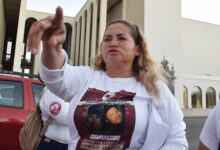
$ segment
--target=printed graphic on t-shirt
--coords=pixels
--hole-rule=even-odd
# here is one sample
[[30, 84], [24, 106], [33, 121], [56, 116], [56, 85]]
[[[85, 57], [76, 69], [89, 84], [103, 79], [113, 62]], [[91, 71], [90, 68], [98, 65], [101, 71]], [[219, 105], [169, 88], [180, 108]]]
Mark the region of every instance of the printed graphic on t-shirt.
[[135, 112], [133, 100], [135, 93], [125, 91], [121, 91], [113, 93], [108, 91], [103, 91], [89, 88], [86, 92], [78, 104], [74, 114], [74, 121], [76, 125], [78, 132], [80, 136], [80, 139], [77, 145], [77, 150], [105, 150], [109, 149], [114, 150], [122, 150], [128, 148], [130, 143], [134, 128], [135, 124]]
[[58, 115], [61, 109], [61, 104], [58, 102], [55, 101], [51, 103], [49, 107], [49, 109], [52, 115], [56, 115], [54, 116]]

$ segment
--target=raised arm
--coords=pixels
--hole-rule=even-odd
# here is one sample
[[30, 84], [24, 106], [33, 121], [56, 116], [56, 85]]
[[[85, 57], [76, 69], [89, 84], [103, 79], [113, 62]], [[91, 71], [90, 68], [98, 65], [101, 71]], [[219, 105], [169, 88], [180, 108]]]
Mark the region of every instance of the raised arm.
[[56, 8], [56, 13], [54, 17], [48, 17], [34, 23], [33, 24], [30, 29], [28, 36], [27, 45], [27, 50], [32, 52], [33, 54], [37, 54], [39, 50], [41, 39], [43, 43], [42, 60], [43, 64], [49, 69], [60, 69], [63, 65], [65, 61], [65, 59], [62, 53], [62, 44], [64, 43], [66, 35], [66, 29], [63, 20], [63, 12], [61, 7]]

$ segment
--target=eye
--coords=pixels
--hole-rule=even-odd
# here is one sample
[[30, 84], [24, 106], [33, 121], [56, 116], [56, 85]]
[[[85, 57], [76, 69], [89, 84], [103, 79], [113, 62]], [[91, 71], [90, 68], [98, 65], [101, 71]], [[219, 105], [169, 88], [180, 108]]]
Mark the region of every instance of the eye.
[[119, 37], [119, 40], [126, 40], [126, 38], [124, 37]]
[[106, 42], [111, 40], [111, 38], [109, 37], [105, 37], [103, 41]]

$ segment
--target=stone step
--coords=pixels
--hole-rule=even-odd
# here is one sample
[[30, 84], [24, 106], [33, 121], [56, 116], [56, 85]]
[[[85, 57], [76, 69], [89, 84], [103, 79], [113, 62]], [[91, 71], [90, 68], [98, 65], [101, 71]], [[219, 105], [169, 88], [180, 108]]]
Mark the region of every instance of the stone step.
[[200, 109], [196, 108], [198, 109], [192, 108], [194, 109], [182, 109], [183, 113], [184, 113], [184, 117], [207, 117], [211, 111], [213, 109]]

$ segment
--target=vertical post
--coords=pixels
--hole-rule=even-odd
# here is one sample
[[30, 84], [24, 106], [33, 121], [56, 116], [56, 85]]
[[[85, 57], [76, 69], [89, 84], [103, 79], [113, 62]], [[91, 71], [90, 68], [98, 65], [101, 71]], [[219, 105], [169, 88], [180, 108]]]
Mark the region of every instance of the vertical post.
[[96, 42], [97, 34], [96, 36], [97, 28], [97, 11], [98, 7], [97, 9], [98, 2], [97, 1], [99, 0], [96, 0], [96, 3], [94, 3], [93, 8], [93, 14], [92, 18], [93, 16], [92, 23], [92, 37], [91, 41], [92, 39], [91, 44], [91, 57], [94, 57], [96, 54]]
[[126, 0], [122, 0], [122, 19], [126, 19], [126, 9], [127, 5]]
[[39, 67], [40, 55], [42, 51], [42, 43], [41, 41], [40, 48], [40, 53], [39, 51], [37, 55], [34, 55], [34, 61], [33, 68], [33, 72], [34, 74], [38, 74], [39, 70]]
[[99, 17], [100, 15], [99, 22], [99, 45], [101, 44], [102, 38], [104, 34], [106, 26], [107, 14], [107, 0], [100, 0], [100, 12]]
[[84, 50], [85, 46], [84, 48], [85, 43], [84, 39], [85, 35], [85, 17], [86, 16], [82, 15], [82, 19], [81, 30], [81, 34], [80, 39], [81, 37], [80, 44], [80, 64], [78, 65], [83, 65], [84, 59], [83, 61]]
[[91, 6], [89, 6], [89, 8], [87, 10], [87, 17], [86, 21], [87, 19], [86, 26], [86, 36], [85, 47], [84, 62], [85, 65], [89, 65], [89, 57], [90, 43], [90, 39], [91, 41], [90, 37], [90, 33], [91, 29], [90, 30], [91, 22], [91, 12], [92, 14], [91, 10]]
[[76, 35], [75, 37], [76, 31], [76, 27], [77, 29], [76, 24], [74, 24], [72, 30], [73, 28], [72, 37], [72, 42], [71, 46], [72, 44], [71, 52], [71, 56], [70, 57], [74, 64], [75, 60], [75, 49], [76, 51], [75, 47], [76, 43], [75, 44], [76, 39]]
[[25, 23], [25, 18], [26, 20], [25, 15], [26, 5], [27, 1], [25, 0], [21, 0], [20, 7], [19, 18], [18, 22], [18, 26], [16, 40], [15, 52], [14, 59], [13, 67], [13, 71], [21, 72], [21, 59], [23, 44], [24, 33]]
[[191, 90], [188, 90], [188, 108], [192, 108], [192, 101], [191, 94]]
[[76, 41], [75, 45], [76, 43], [75, 56], [75, 65], [79, 65], [78, 62], [79, 57], [78, 59], [79, 50], [79, 46], [81, 45], [79, 45], [80, 31], [80, 23], [78, 20], [77, 25], [77, 29], [76, 33], [77, 33], [76, 37]]
[[206, 92], [203, 92], [206, 90], [202, 90], [202, 108], [204, 108], [205, 110], [206, 106]]

